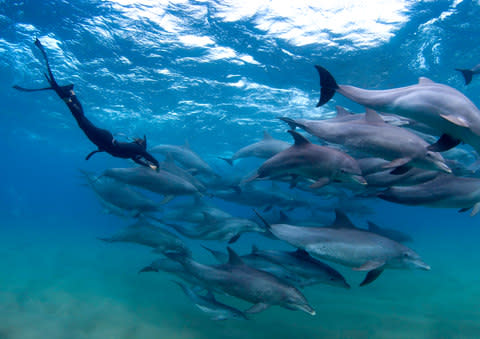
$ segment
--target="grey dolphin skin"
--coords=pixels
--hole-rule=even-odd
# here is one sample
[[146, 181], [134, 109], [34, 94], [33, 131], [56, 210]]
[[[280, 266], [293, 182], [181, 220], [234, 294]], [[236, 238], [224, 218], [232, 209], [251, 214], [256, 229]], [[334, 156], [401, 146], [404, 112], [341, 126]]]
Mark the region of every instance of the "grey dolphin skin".
[[291, 146], [289, 143], [273, 138], [269, 133], [265, 131], [262, 140], [244, 147], [239, 150], [230, 158], [219, 157], [224, 160], [228, 163], [233, 166], [234, 161], [241, 158], [254, 157], [260, 158], [267, 159], [284, 150]]
[[165, 171], [161, 170], [155, 171], [148, 168], [140, 167], [135, 167], [133, 168], [114, 168], [108, 169], [103, 172], [102, 176], [109, 177], [124, 183], [139, 187], [165, 196], [163, 203], [170, 201], [174, 197], [180, 195], [187, 195], [198, 194], [200, 193], [196, 187], [184, 179]]
[[173, 174], [185, 180], [190, 183], [197, 188], [199, 192], [205, 192], [206, 188], [203, 183], [194, 176], [188, 171], [176, 165], [172, 155], [169, 152], [166, 156], [164, 161], [159, 164], [159, 168]]
[[476, 215], [480, 209], [480, 178], [458, 177], [451, 175], [441, 175], [436, 178], [425, 183], [414, 186], [402, 187], [393, 186], [378, 194], [379, 198], [392, 202], [408, 205], [419, 205], [438, 208], [459, 208], [461, 213], [472, 209], [471, 216]]
[[81, 171], [85, 176], [88, 182], [89, 187], [93, 190], [103, 204], [113, 212], [115, 207], [123, 211], [128, 211], [132, 213], [132, 216], [137, 215], [140, 213], [157, 212], [161, 210], [159, 203], [152, 200], [123, 183], [114, 180], [109, 178], [100, 178], [84, 171]]
[[181, 282], [174, 281], [182, 290], [185, 294], [194, 304], [198, 308], [203, 312], [211, 316], [211, 320], [217, 320], [238, 319], [247, 320], [247, 318], [243, 312], [239, 310], [227, 305], [217, 301], [214, 296], [210, 291], [207, 291], [206, 295], [201, 295]]
[[352, 86], [344, 85], [338, 85], [332, 75], [324, 68], [317, 65], [316, 68], [320, 76], [321, 95], [317, 106], [325, 105], [333, 96], [337, 92], [357, 103], [380, 112], [392, 113], [419, 121], [439, 131], [442, 135], [438, 141], [429, 147], [430, 150], [439, 152], [447, 150], [456, 146], [461, 142], [471, 145], [480, 154], [480, 111], [466, 96], [452, 87], [434, 82], [426, 78], [420, 78], [418, 84], [405, 87], [383, 90], [367, 90]]
[[356, 228], [344, 214], [337, 210], [335, 223], [328, 227], [306, 227], [284, 224], [269, 224], [256, 212], [268, 229], [276, 238], [285, 241], [293, 246], [304, 250], [316, 257], [338, 263], [352, 268], [359, 271], [369, 271], [360, 286], [366, 285], [374, 281], [386, 268], [399, 269], [415, 269], [431, 270], [429, 266], [420, 259], [419, 255], [409, 248], [395, 241], [371, 232]]
[[292, 310], [300, 310], [315, 316], [315, 311], [308, 303], [306, 299], [298, 289], [280, 280], [273, 275], [263, 271], [252, 268], [245, 264], [242, 260], [232, 249], [228, 247], [229, 258], [228, 263], [214, 267], [201, 264], [186, 256], [176, 253], [165, 253], [168, 257], [181, 263], [187, 271], [198, 279], [211, 286], [224, 291], [228, 295], [234, 296], [254, 304], [246, 313], [258, 313], [273, 305], [277, 305]]
[[252, 247], [252, 255], [260, 257], [279, 265], [283, 266], [294, 273], [303, 277], [309, 282], [303, 285], [311, 285], [320, 283], [345, 288], [350, 288], [350, 286], [341, 274], [330, 266], [310, 256], [305, 250], [299, 249], [295, 251], [261, 250], [254, 246]]
[[188, 256], [191, 254], [190, 250], [178, 236], [160, 227], [155, 226], [151, 224], [143, 218], [140, 218], [137, 222], [125, 228], [108, 238], [98, 238], [101, 240], [107, 242], [127, 242], [134, 243], [154, 248], [156, 252], [161, 253], [168, 251], [178, 252]]
[[185, 169], [196, 173], [203, 174], [209, 176], [217, 176], [217, 175], [210, 166], [203, 159], [190, 149], [188, 142], [183, 146], [165, 144], [156, 146], [150, 149], [149, 152], [154, 153], [158, 153], [166, 155], [170, 153], [174, 160], [181, 164]]
[[195, 239], [212, 240], [228, 241], [229, 243], [233, 243], [238, 240], [241, 234], [249, 232], [265, 232], [265, 229], [261, 227], [255, 222], [249, 219], [232, 217], [228, 218], [223, 218], [217, 219], [203, 211], [204, 217], [203, 223], [192, 228], [174, 224], [167, 224], [171, 227], [184, 236]]
[[311, 134], [325, 141], [342, 145], [350, 150], [389, 160], [391, 162], [384, 164], [384, 168], [398, 168], [393, 173], [403, 173], [402, 169], [407, 170], [411, 167], [419, 167], [430, 170], [436, 170], [451, 173], [450, 169], [446, 164], [440, 153], [428, 150], [429, 144], [422, 138], [406, 129], [388, 124], [373, 110], [368, 109], [364, 119], [346, 120], [331, 119], [327, 120], [316, 120], [279, 118], [289, 124], [291, 128], [299, 127]]
[[463, 76], [465, 80], [465, 85], [467, 85], [472, 81], [473, 75], [478, 74], [480, 74], [480, 64], [477, 64], [477, 65], [470, 69], [454, 69], [462, 73]]
[[287, 149], [277, 154], [263, 163], [252, 180], [256, 178], [272, 178], [289, 176], [309, 178], [315, 180], [315, 183], [311, 185], [311, 188], [320, 188], [334, 181], [359, 182], [357, 183], [366, 184], [356, 160], [345, 153], [331, 148], [313, 144], [300, 134], [291, 130], [289, 132], [293, 137], [295, 141], [294, 145]]

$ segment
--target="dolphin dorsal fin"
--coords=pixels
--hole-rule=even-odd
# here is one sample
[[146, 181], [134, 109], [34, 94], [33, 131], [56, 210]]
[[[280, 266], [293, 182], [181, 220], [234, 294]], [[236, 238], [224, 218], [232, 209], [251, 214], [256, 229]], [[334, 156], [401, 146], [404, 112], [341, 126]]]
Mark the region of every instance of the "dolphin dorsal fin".
[[309, 258], [310, 258], [310, 254], [306, 251], [303, 249], [298, 249], [294, 252], [293, 253], [296, 257], [304, 259]]
[[365, 119], [367, 122], [374, 123], [385, 123], [384, 121], [379, 114], [375, 111], [369, 108], [366, 108], [366, 112]]
[[252, 246], [252, 248], [251, 253], [256, 254], [254, 253], [258, 253], [259, 249], [254, 243]]
[[205, 296], [205, 298], [206, 298], [212, 301], [216, 301], [214, 294], [209, 290], [207, 290], [207, 292]]
[[433, 84], [436, 83], [432, 80], [428, 78], [424, 77], [419, 77], [419, 82], [418, 80], [419, 85], [424, 85]]
[[217, 219], [211, 214], [209, 212], [203, 211], [202, 210], [203, 217], [204, 215], [204, 219], [203, 223], [206, 224], [213, 224], [217, 223]]
[[288, 133], [290, 133], [294, 139], [294, 146], [303, 146], [311, 143], [309, 140], [299, 133], [295, 131], [291, 130], [289, 130]]
[[370, 221], [367, 221], [368, 227], [368, 231], [374, 232], [374, 233], [380, 230], [381, 228], [377, 225], [374, 223]]
[[266, 131], [264, 131], [263, 134], [263, 140], [270, 140], [274, 138]]
[[229, 256], [228, 260], [228, 264], [234, 266], [244, 265], [244, 263], [241, 258], [237, 255], [235, 251], [229, 247], [227, 247], [228, 252]]
[[341, 106], [336, 106], [336, 109], [337, 113], [336, 118], [340, 118], [344, 117], [349, 116], [352, 114], [343, 107]]
[[290, 222], [290, 218], [287, 214], [282, 211], [280, 211], [279, 214], [280, 214], [279, 223], [286, 224], [289, 222]]
[[345, 228], [356, 229], [356, 227], [355, 226], [347, 216], [347, 215], [338, 209], [335, 209], [335, 214], [336, 216], [334, 221], [332, 225], [332, 228]]

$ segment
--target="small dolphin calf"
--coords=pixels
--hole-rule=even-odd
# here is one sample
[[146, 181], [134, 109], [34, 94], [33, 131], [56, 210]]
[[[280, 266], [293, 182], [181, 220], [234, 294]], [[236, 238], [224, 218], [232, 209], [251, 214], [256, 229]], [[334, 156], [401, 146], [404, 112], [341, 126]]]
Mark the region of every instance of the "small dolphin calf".
[[477, 65], [470, 69], [455, 69], [460, 72], [461, 72], [465, 80], [465, 85], [467, 85], [472, 81], [473, 75], [478, 74], [480, 74], [480, 64], [477, 64]]
[[178, 236], [164, 229], [151, 224], [143, 218], [140, 218], [136, 223], [127, 227], [110, 237], [106, 238], [98, 238], [101, 240], [108, 242], [126, 242], [135, 243], [154, 248], [156, 252], [161, 253], [168, 251], [172, 251], [181, 253], [184, 255], [190, 255], [190, 251], [189, 249]]
[[480, 178], [458, 177], [451, 175], [441, 175], [432, 180], [415, 186], [401, 187], [394, 186], [378, 194], [379, 198], [392, 202], [408, 205], [420, 205], [438, 208], [459, 208], [461, 213], [472, 209], [471, 216], [476, 215], [480, 210]]
[[186, 170], [195, 171], [196, 173], [203, 174], [209, 176], [217, 176], [217, 175], [210, 166], [203, 159], [190, 149], [188, 142], [183, 146], [165, 144], [156, 146], [149, 150], [152, 153], [160, 153], [166, 155], [170, 153], [174, 160], [181, 164]]
[[212, 320], [218, 320], [237, 319], [248, 320], [244, 313], [232, 307], [217, 301], [214, 296], [210, 291], [207, 291], [207, 295], [203, 296], [197, 293], [192, 289], [188, 287], [184, 284], [178, 281], [174, 281], [194, 304], [197, 307], [202, 311], [210, 315]]
[[317, 107], [327, 103], [333, 96], [337, 92], [357, 103], [380, 112], [393, 113], [424, 123], [442, 133], [440, 138], [435, 144], [428, 146], [430, 150], [439, 152], [447, 150], [456, 146], [462, 141], [472, 146], [480, 154], [480, 111], [465, 95], [451, 87], [434, 82], [426, 78], [420, 78], [418, 84], [410, 86], [386, 90], [367, 90], [352, 86], [338, 85], [332, 75], [324, 68], [320, 66], [315, 66], [320, 76], [321, 94]]
[[387, 268], [404, 269], [416, 268], [430, 271], [430, 267], [421, 260], [418, 254], [406, 246], [377, 234], [356, 228], [344, 214], [337, 210], [335, 222], [329, 227], [304, 227], [285, 224], [269, 224], [257, 213], [271, 233], [280, 240], [284, 240], [293, 246], [302, 249], [319, 258], [332, 261], [343, 265], [351, 267], [355, 270], [368, 272], [361, 286], [371, 283]]
[[277, 154], [263, 163], [252, 180], [256, 178], [275, 178], [289, 176], [309, 178], [315, 180], [315, 183], [311, 185], [311, 188], [320, 188], [334, 181], [359, 182], [357, 183], [366, 184], [356, 160], [345, 153], [328, 147], [320, 146], [313, 144], [302, 135], [294, 131], [290, 130], [289, 132], [293, 137], [295, 141], [294, 145], [287, 149]]
[[264, 134], [263, 139], [260, 141], [244, 147], [239, 150], [230, 158], [226, 158], [220, 157], [220, 159], [224, 160], [232, 166], [234, 161], [241, 158], [254, 157], [260, 158], [267, 159], [284, 150], [291, 146], [289, 143], [273, 138], [269, 133], [265, 131]]
[[124, 183], [140, 187], [165, 196], [163, 203], [167, 202], [179, 195], [185, 195], [198, 194], [199, 192], [197, 188], [189, 182], [184, 179], [165, 171], [161, 170], [155, 171], [148, 168], [140, 167], [133, 168], [113, 168], [105, 170], [102, 176], [109, 177]]
[[203, 285], [202, 286], [203, 282], [197, 279], [186, 271], [184, 267], [180, 263], [169, 258], [161, 258], [154, 261], [149, 265], [141, 269], [138, 273], [151, 272], [158, 272], [160, 271], [172, 274], [190, 284], [193, 286], [201, 287], [207, 289], [210, 287]]
[[198, 279], [215, 288], [223, 290], [225, 293], [250, 302], [254, 304], [246, 313], [257, 313], [264, 310], [272, 305], [277, 305], [292, 310], [300, 310], [315, 316], [315, 311], [308, 303], [306, 299], [298, 289], [280, 280], [276, 277], [266, 272], [255, 269], [246, 265], [242, 260], [232, 249], [228, 247], [229, 257], [228, 263], [220, 266], [214, 267], [201, 264], [186, 256], [176, 253], [165, 253], [168, 257], [181, 263], [187, 271]]

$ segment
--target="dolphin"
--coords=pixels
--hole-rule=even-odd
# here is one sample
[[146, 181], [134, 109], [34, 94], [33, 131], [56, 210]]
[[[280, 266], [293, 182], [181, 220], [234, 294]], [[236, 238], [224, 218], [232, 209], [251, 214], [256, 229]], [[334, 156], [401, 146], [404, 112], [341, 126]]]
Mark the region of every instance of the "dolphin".
[[169, 221], [186, 222], [191, 223], [195, 223], [199, 224], [205, 222], [205, 217], [204, 212], [216, 220], [230, 218], [232, 217], [232, 215], [216, 207], [211, 204], [206, 203], [202, 198], [198, 196], [194, 196], [193, 202], [189, 202], [181, 204], [170, 205], [171, 208], [167, 210], [163, 213], [163, 219]]
[[144, 195], [125, 184], [108, 178], [100, 178], [81, 170], [88, 182], [88, 186], [92, 189], [102, 204], [112, 211], [126, 211], [131, 212], [132, 216], [140, 213], [159, 212], [161, 209], [160, 204], [150, 199]]
[[150, 149], [149, 152], [154, 153], [158, 153], [166, 155], [170, 153], [174, 160], [181, 164], [184, 168], [190, 171], [208, 176], [218, 176], [208, 164], [194, 152], [190, 148], [190, 146], [187, 141], [184, 146], [172, 145], [166, 144], [158, 145]]
[[312, 257], [304, 249], [298, 249], [294, 251], [262, 250], [253, 245], [252, 250], [252, 255], [260, 257], [279, 265], [283, 266], [294, 273], [305, 278], [308, 282], [308, 285], [318, 284], [319, 283], [348, 289], [350, 286], [341, 274], [330, 266]]
[[286, 224], [269, 224], [257, 213], [264, 223], [270, 233], [279, 239], [285, 241], [293, 246], [304, 250], [318, 258], [332, 261], [352, 268], [359, 271], [369, 271], [360, 286], [366, 285], [374, 281], [386, 268], [401, 269], [415, 269], [431, 270], [429, 266], [421, 260], [418, 254], [411, 249], [391, 239], [355, 227], [349, 219], [341, 212], [336, 209], [336, 220], [330, 227], [305, 227]]
[[326, 120], [316, 120], [279, 118], [289, 124], [291, 128], [299, 127], [311, 134], [330, 143], [340, 144], [350, 150], [375, 157], [382, 158], [391, 162], [384, 164], [384, 168], [397, 168], [392, 173], [402, 174], [412, 167], [418, 167], [430, 170], [436, 170], [451, 173], [450, 169], [440, 153], [428, 150], [429, 144], [422, 138], [406, 129], [388, 124], [373, 110], [367, 109], [365, 119], [345, 120], [332, 119]]
[[166, 251], [174, 251], [188, 256], [191, 254], [190, 250], [178, 236], [160, 227], [155, 226], [150, 223], [144, 218], [142, 217], [135, 223], [123, 229], [110, 237], [99, 238], [99, 240], [107, 242], [127, 242], [134, 243], [154, 248], [154, 251], [158, 253], [162, 253]]
[[232, 166], [234, 161], [241, 158], [254, 157], [260, 158], [267, 159], [284, 150], [291, 146], [289, 143], [273, 138], [268, 132], [264, 131], [263, 139], [260, 141], [249, 145], [244, 147], [239, 150], [230, 158], [219, 157], [224, 160]]
[[261, 227], [255, 222], [251, 220], [243, 218], [238, 218], [234, 217], [217, 219], [206, 212], [203, 212], [204, 216], [204, 222], [194, 228], [189, 228], [184, 226], [173, 224], [167, 224], [171, 227], [184, 236], [195, 239], [211, 240], [228, 241], [229, 243], [233, 243], [238, 240], [241, 234], [249, 232], [265, 232], [265, 229]]
[[465, 85], [467, 85], [472, 81], [473, 75], [480, 74], [480, 64], [477, 64], [477, 65], [470, 69], [460, 69], [456, 68], [457, 71], [461, 72], [465, 80]]
[[409, 235], [399, 230], [388, 228], [381, 227], [374, 223], [370, 221], [367, 221], [368, 225], [368, 231], [374, 233], [375, 233], [401, 243], [414, 241], [410, 235]]
[[296, 208], [303, 207], [308, 208], [311, 206], [311, 202], [303, 200], [289, 194], [282, 190], [274, 182], [269, 189], [265, 189], [250, 182], [241, 187], [237, 186], [228, 190], [219, 190], [214, 192], [213, 196], [220, 199], [248, 206], [259, 207], [264, 207], [266, 211], [270, 209], [274, 206], [291, 210]]
[[272, 305], [277, 305], [292, 310], [300, 310], [315, 316], [315, 310], [310, 306], [302, 293], [296, 288], [280, 280], [272, 274], [253, 268], [245, 264], [241, 258], [228, 246], [229, 259], [227, 264], [214, 267], [201, 264], [186, 256], [176, 253], [165, 253], [168, 257], [181, 263], [187, 271], [198, 279], [213, 287], [223, 290], [227, 294], [255, 304], [244, 313], [257, 313], [262, 311]]
[[[241, 256], [242, 261], [249, 266], [254, 268], [271, 274], [275, 276], [279, 279], [286, 282], [291, 285], [301, 288], [315, 283], [312, 279], [305, 277], [301, 276], [281, 265], [272, 262], [266, 259], [252, 253]], [[228, 254], [220, 251], [214, 250], [203, 245], [201, 246], [211, 253], [219, 263], [224, 264], [228, 262]]]
[[439, 140], [434, 144], [429, 146], [429, 150], [440, 152], [450, 149], [458, 145], [462, 141], [472, 146], [480, 154], [480, 111], [465, 95], [451, 87], [442, 84], [436, 83], [429, 79], [423, 77], [419, 79], [419, 83], [410, 86], [385, 90], [367, 90], [352, 86], [344, 85], [338, 85], [332, 75], [324, 68], [317, 65], [316, 68], [320, 76], [321, 95], [317, 106], [321, 106], [328, 102], [333, 96], [337, 92], [357, 103], [380, 112], [392, 113], [419, 121], [438, 130], [442, 134]]
[[206, 188], [204, 184], [194, 176], [188, 171], [176, 165], [172, 155], [169, 152], [166, 156], [164, 161], [159, 164], [159, 168], [179, 177], [185, 180], [190, 183], [197, 188], [199, 192], [205, 192]]
[[334, 181], [338, 181], [357, 182], [363, 184], [367, 184], [361, 175], [361, 171], [355, 159], [344, 153], [328, 147], [320, 146], [313, 144], [300, 134], [290, 129], [289, 133], [293, 136], [295, 141], [294, 145], [272, 157], [263, 163], [257, 171], [257, 174], [249, 180], [253, 180], [257, 178], [269, 178], [273, 179], [277, 177], [291, 176], [308, 178], [316, 180], [311, 186], [311, 188], [320, 188]]
[[198, 194], [200, 193], [196, 187], [184, 179], [163, 170], [156, 171], [143, 167], [135, 167], [133, 168], [114, 168], [108, 169], [103, 172], [102, 176], [109, 177], [121, 182], [146, 189], [165, 196], [163, 203], [170, 201], [174, 197], [180, 195], [185, 195]]
[[432, 180], [415, 186], [401, 187], [394, 186], [378, 194], [379, 198], [392, 202], [408, 205], [419, 205], [438, 208], [459, 208], [461, 213], [472, 209], [471, 216], [476, 215], [480, 210], [480, 179], [471, 177], [458, 177], [451, 175], [441, 175]]
[[218, 320], [237, 319], [248, 320], [244, 313], [237, 309], [217, 301], [214, 296], [212, 292], [207, 291], [206, 295], [202, 296], [184, 284], [178, 281], [174, 281], [182, 290], [185, 294], [194, 304], [198, 308], [202, 311], [210, 315], [212, 320]]

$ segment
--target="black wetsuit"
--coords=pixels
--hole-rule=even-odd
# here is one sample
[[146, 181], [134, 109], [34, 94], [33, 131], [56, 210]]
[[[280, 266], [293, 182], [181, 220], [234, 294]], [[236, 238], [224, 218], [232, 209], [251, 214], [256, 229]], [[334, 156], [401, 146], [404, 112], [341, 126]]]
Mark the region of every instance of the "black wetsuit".
[[142, 143], [137, 141], [131, 142], [120, 142], [114, 139], [113, 135], [107, 130], [96, 127], [94, 124], [85, 117], [82, 106], [74, 92], [73, 88], [69, 88], [68, 92], [63, 90], [56, 91], [59, 96], [64, 100], [76, 120], [78, 125], [82, 130], [91, 142], [95, 144], [98, 148], [87, 156], [87, 160], [94, 154], [97, 152], [106, 152], [116, 157], [130, 159], [141, 165], [145, 166], [154, 165], [157, 169], [159, 164], [155, 158], [146, 151], [146, 141], [144, 138]]
[[66, 103], [79, 126], [91, 142], [92, 142], [99, 148], [86, 156], [87, 161], [93, 154], [100, 152], [106, 152], [115, 157], [130, 159], [143, 166], [155, 168], [158, 170], [159, 163], [153, 156], [146, 151], [147, 144], [146, 139], [137, 139], [132, 142], [122, 142], [116, 141], [111, 133], [107, 130], [98, 128], [85, 117], [82, 106], [75, 94], [73, 90], [73, 85], [59, 86], [52, 73], [50, 67], [46, 52], [38, 39], [36, 39], [35, 44], [39, 49], [44, 57], [48, 71], [45, 76], [51, 87], [36, 89], [29, 89], [18, 86], [13, 86], [15, 89], [28, 92], [48, 90], [54, 90], [62, 100]]

